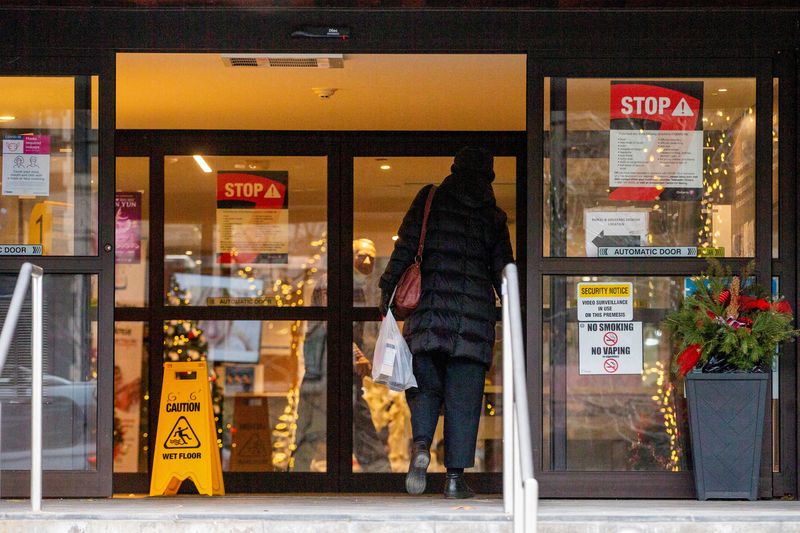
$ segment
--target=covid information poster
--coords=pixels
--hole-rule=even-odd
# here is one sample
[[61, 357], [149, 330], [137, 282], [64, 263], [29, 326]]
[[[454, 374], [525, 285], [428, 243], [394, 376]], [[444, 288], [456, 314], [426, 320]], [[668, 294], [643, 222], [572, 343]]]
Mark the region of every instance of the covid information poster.
[[288, 171], [220, 171], [217, 176], [217, 260], [218, 264], [247, 263], [267, 263], [288, 264], [289, 238], [288, 183]]
[[702, 111], [703, 82], [611, 81], [610, 98], [609, 198], [613, 200], [699, 200], [702, 194], [703, 178], [703, 134]]
[[15, 135], [3, 137], [2, 195], [19, 196], [48, 196], [50, 185], [50, 135]]

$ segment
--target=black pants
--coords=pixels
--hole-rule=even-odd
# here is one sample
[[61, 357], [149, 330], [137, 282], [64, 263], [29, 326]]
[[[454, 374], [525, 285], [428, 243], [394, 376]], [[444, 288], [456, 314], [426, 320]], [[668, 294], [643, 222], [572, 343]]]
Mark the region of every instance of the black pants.
[[413, 355], [413, 371], [419, 387], [406, 390], [406, 398], [410, 408], [414, 442], [425, 440], [429, 445], [432, 441], [442, 406], [444, 403], [444, 425], [445, 467], [450, 468], [469, 468], [474, 466], [474, 460], [478, 427], [481, 411], [486, 368], [483, 364], [465, 358], [451, 357], [447, 353], [430, 352]]

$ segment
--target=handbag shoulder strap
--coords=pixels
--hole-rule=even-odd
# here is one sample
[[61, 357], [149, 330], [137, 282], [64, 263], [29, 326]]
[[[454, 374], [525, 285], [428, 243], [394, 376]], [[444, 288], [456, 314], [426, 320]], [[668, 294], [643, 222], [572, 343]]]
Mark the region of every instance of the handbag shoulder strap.
[[415, 262], [421, 262], [426, 234], [427, 224], [428, 219], [432, 202], [436, 189], [436, 185], [432, 185], [426, 200], [424, 211], [417, 254], [415, 258]]

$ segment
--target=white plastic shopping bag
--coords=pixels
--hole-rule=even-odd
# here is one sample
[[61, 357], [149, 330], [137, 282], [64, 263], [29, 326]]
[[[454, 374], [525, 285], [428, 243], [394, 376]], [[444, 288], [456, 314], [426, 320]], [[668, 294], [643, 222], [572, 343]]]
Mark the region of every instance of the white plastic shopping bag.
[[412, 370], [412, 355], [395, 319], [392, 313], [389, 309], [381, 325], [374, 353], [372, 375], [374, 381], [388, 386], [392, 391], [403, 391], [409, 388], [418, 386]]

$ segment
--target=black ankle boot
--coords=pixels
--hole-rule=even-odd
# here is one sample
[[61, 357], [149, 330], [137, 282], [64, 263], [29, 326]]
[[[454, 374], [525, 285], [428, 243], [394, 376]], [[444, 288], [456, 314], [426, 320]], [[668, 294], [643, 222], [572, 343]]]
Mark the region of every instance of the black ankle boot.
[[406, 491], [412, 495], [418, 495], [424, 493], [426, 486], [426, 472], [430, 462], [430, 453], [428, 449], [428, 445], [424, 442], [415, 442], [413, 448], [408, 472], [405, 481]]
[[463, 473], [447, 473], [446, 478], [444, 492], [444, 497], [448, 499], [459, 499], [470, 498], [474, 496], [474, 492], [470, 489], [465, 480]]

